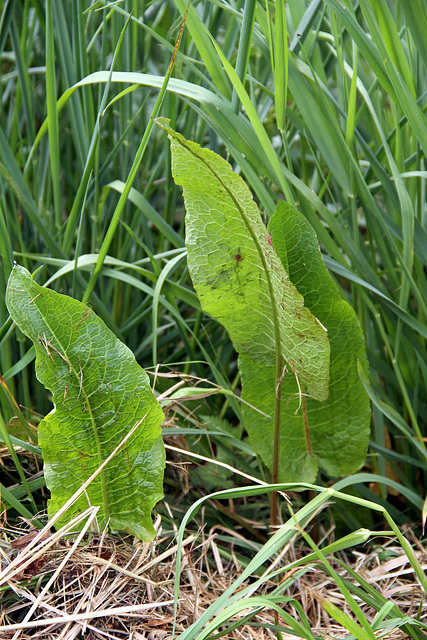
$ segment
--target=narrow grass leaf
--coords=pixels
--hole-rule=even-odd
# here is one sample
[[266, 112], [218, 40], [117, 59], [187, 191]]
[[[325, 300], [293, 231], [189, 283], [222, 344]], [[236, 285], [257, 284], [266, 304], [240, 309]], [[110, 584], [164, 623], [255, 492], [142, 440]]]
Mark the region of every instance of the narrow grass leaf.
[[14, 5], [14, 0], [6, 0], [3, 4], [3, 6], [0, 21], [0, 53], [3, 53], [3, 48], [9, 32], [9, 28], [13, 17]]
[[13, 258], [12, 239], [8, 229], [7, 218], [2, 202], [0, 202], [0, 254], [2, 262], [2, 267], [5, 279], [7, 279], [13, 266]]
[[5, 502], [11, 507], [26, 520], [31, 522], [39, 528], [43, 528], [43, 523], [39, 519], [35, 518], [34, 513], [31, 513], [13, 493], [8, 489], [4, 485], [0, 484], [0, 495], [1, 499]]
[[389, 601], [384, 604], [378, 612], [372, 624], [372, 630], [376, 631], [383, 627], [382, 623], [384, 620], [396, 606], [394, 603]]
[[5, 372], [3, 376], [3, 380], [6, 381], [12, 378], [25, 368], [34, 360], [35, 356], [35, 350], [33, 345], [16, 363]]
[[[360, 507], [372, 509], [386, 515], [388, 521], [401, 543], [409, 546], [397, 527], [382, 506], [336, 490], [353, 484], [353, 478], [349, 477], [337, 483], [332, 487], [328, 489], [305, 483], [290, 483], [233, 489], [217, 492], [201, 498], [189, 508], [181, 523], [178, 538], [178, 545], [180, 549], [188, 523], [207, 500], [218, 498], [224, 499], [247, 495], [257, 495], [262, 492], [269, 493], [275, 491], [296, 491], [313, 490], [320, 493], [316, 497], [306, 504], [277, 531], [251, 560], [234, 583], [221, 594], [210, 607], [204, 611], [194, 623], [179, 636], [180, 640], [192, 640], [210, 619], [225, 607], [245, 597], [245, 589], [238, 591], [239, 586], [249, 577], [255, 574], [258, 568], [265, 563], [287, 544], [308, 521], [314, 513], [318, 513], [321, 508], [333, 498], [356, 504]], [[178, 600], [178, 588], [180, 583], [181, 557], [178, 552], [175, 585], [175, 595]], [[373, 477], [369, 474], [359, 474], [354, 477], [354, 481], [370, 483]], [[265, 581], [271, 579], [272, 575], [268, 573], [256, 583], [249, 586], [251, 590]], [[302, 559], [283, 568], [284, 572], [306, 560]], [[361, 530], [362, 541], [366, 541], [366, 530]], [[388, 482], [387, 478], [380, 478], [376, 476], [374, 480]], [[278, 588], [286, 587], [286, 580]], [[409, 552], [413, 561], [414, 557], [409, 547]], [[177, 611], [177, 604], [174, 605], [175, 616]], [[176, 637], [173, 630], [172, 638]]]
[[[136, 278], [121, 271], [122, 268], [130, 269], [153, 282], [157, 282], [158, 276], [151, 271], [142, 268], [136, 264], [132, 264], [107, 256], [104, 263], [102, 274], [114, 279], [119, 280], [139, 289], [146, 295], [151, 297], [155, 294], [153, 288]], [[177, 283], [166, 279], [163, 286], [165, 290], [194, 308], [200, 311], [200, 304], [196, 294], [192, 290]], [[64, 275], [73, 271], [75, 265], [74, 261], [63, 261], [48, 259], [44, 259], [46, 263], [58, 265], [64, 264], [47, 282], [47, 286]], [[98, 254], [83, 255], [78, 257], [77, 268], [83, 270], [90, 271], [92, 266], [97, 262]], [[163, 305], [167, 305], [168, 310], [173, 313], [177, 313], [162, 295], [160, 299]], [[155, 254], [158, 259], [169, 257], [170, 254], [176, 254], [176, 250], [165, 254]]]
[[54, 203], [54, 217], [57, 229], [59, 232], [62, 222], [62, 215], [60, 185], [60, 171], [59, 130], [57, 106], [56, 71], [54, 40], [54, 31], [52, 9], [52, 0], [47, 0], [46, 5], [46, 87], [47, 116], [49, 131], [49, 150], [50, 154], [49, 163], [52, 179], [52, 183]]
[[286, 17], [285, 4], [281, 2], [276, 2], [276, 13], [274, 43], [274, 80], [276, 116], [277, 126], [279, 130], [284, 131], [286, 126], [287, 85], [288, 81], [288, 39]]
[[380, 302], [382, 303], [405, 323], [412, 328], [423, 337], [427, 338], [427, 326], [409, 313], [381, 291], [362, 278], [359, 277], [351, 271], [328, 256], [323, 256], [324, 263], [330, 271], [349, 280], [359, 285], [368, 291], [373, 293], [380, 298]]
[[[228, 604], [232, 604], [245, 596], [245, 590], [237, 591], [239, 586], [280, 549], [296, 534], [295, 520], [303, 526], [312, 513], [321, 507], [330, 497], [328, 490], [320, 489], [321, 493], [296, 513], [296, 517], [289, 520], [277, 531], [251, 560], [235, 581], [216, 599], [214, 603], [203, 612], [196, 621], [179, 636], [179, 640], [192, 640], [210, 619], [220, 611]], [[200, 508], [206, 500], [218, 498], [224, 499], [247, 495], [258, 495], [262, 493], [270, 493], [276, 491], [283, 491], [300, 488], [320, 490], [314, 485], [304, 483], [255, 486], [238, 489], [231, 489], [217, 492], [201, 498], [192, 505], [185, 515], [180, 526], [178, 540], [178, 547], [181, 548], [187, 524]], [[176, 603], [178, 599], [181, 565], [181, 557], [178, 550], [174, 592]], [[172, 638], [175, 638], [177, 604], [173, 604], [175, 616]], [[268, 575], [259, 581], [260, 585], [272, 576]], [[251, 584], [249, 588], [253, 589], [255, 585]]]
[[104, 261], [118, 225], [120, 217], [125, 207], [127, 199], [146, 150], [154, 124], [154, 120], [158, 115], [161, 108], [172, 72], [175, 60], [176, 52], [179, 46], [187, 14], [186, 8], [176, 43], [174, 52], [170, 61], [167, 72], [163, 80], [160, 91], [158, 95], [138, 149], [127, 178], [125, 185], [113, 214], [110, 224], [101, 246], [96, 264], [83, 297], [83, 303], [88, 301], [95, 286]]
[[345, 582], [339, 574], [335, 571], [330, 563], [325, 556], [323, 552], [315, 543], [309, 534], [301, 529], [301, 535], [313, 550], [323, 565], [331, 576], [344, 597], [346, 602], [364, 631], [367, 637], [371, 640], [375, 640], [375, 636], [372, 630], [372, 628], [363, 611], [351, 594], [347, 588]]
[[398, 73], [401, 75], [414, 98], [416, 94], [411, 71], [401, 41], [396, 24], [389, 7], [384, 0], [369, 0], [369, 4], [364, 0], [360, 3], [363, 9], [371, 32], [381, 53], [386, 53], [394, 64]]
[[214, 47], [212, 44], [206, 28], [195, 8], [186, 0], [175, 0], [175, 3], [184, 18], [186, 14], [186, 25], [205, 65], [207, 71], [210, 75], [214, 84], [219, 92], [227, 98], [231, 98], [230, 86]]
[[[161, 233], [164, 237], [168, 239], [171, 244], [176, 247], [184, 247], [185, 243], [183, 239], [153, 207], [141, 193], [132, 187], [129, 193], [129, 199], [147, 218]], [[119, 180], [115, 180], [107, 185], [107, 188], [111, 188], [115, 190], [119, 193], [123, 193], [125, 187], [125, 183]]]
[[417, 437], [418, 434], [414, 433], [409, 425], [405, 421], [400, 414], [394, 407], [379, 399], [370, 386], [365, 370], [360, 366], [358, 366], [359, 375], [367, 393], [377, 408], [407, 437], [423, 459], [427, 461], [427, 446], [422, 437]]
[[[68, 218], [65, 232], [63, 242], [64, 251], [69, 255], [74, 239], [75, 231], [78, 223], [78, 219], [81, 218], [81, 205], [86, 196], [90, 178], [92, 173], [95, 161], [95, 156], [98, 146], [101, 120], [108, 97], [109, 90], [112, 79], [113, 68], [116, 63], [127, 27], [129, 23], [130, 17], [129, 17], [122, 29], [117, 43], [115, 49], [111, 64], [111, 69], [107, 74], [106, 83], [98, 110], [98, 115], [89, 145], [88, 151], [85, 158], [83, 174], [80, 180], [79, 186]], [[60, 101], [58, 101], [57, 109], [59, 113], [59, 107]]]
[[421, 57], [421, 58], [426, 69], [427, 67], [427, 41], [425, 35], [427, 32], [427, 5], [425, 0], [402, 0], [398, 0], [398, 3], [405, 17], [408, 26], [415, 43], [417, 51]]
[[214, 41], [217, 52], [226, 71], [255, 131], [258, 140], [258, 144], [262, 145], [275, 175], [275, 181], [282, 188], [287, 200], [293, 204], [294, 199], [288, 183], [285, 179], [283, 173], [279, 160], [275, 151], [271, 140], [267, 133], [258, 113], [251, 100], [244, 86], [237, 75], [234, 69]]
[[358, 640], [375, 640], [374, 632], [370, 633], [361, 627], [351, 618], [334, 604], [332, 602], [322, 599], [321, 603], [323, 607], [327, 612], [333, 618], [346, 629]]
[[[59, 76], [66, 86], [70, 86], [74, 84], [80, 75], [80, 71], [76, 66], [76, 62], [69, 30], [69, 12], [73, 10], [69, 5], [66, 5], [61, 2], [52, 2], [53, 18], [54, 22], [53, 26], [53, 30], [56, 37], [56, 49], [58, 56], [58, 60], [61, 73]], [[72, 134], [75, 140], [76, 158], [80, 167], [84, 167], [89, 147], [89, 142], [87, 132], [87, 122], [83, 110], [83, 106], [80, 96], [75, 96], [69, 105]]]
[[[373, 36], [369, 37], [357, 20], [355, 14], [348, 1], [344, 4], [338, 0], [324, 0], [337, 15], [356, 43], [366, 61], [372, 68], [381, 84], [395, 102], [401, 106], [416, 137], [425, 154], [427, 154], [427, 129], [425, 115], [416, 101], [413, 94], [403, 78], [396, 68], [386, 49], [379, 51], [378, 47], [382, 42], [381, 28], [371, 20], [370, 26], [375, 32]], [[367, 0], [362, 0], [360, 3], [367, 17], [372, 10]]]
[[[12, 444], [13, 445], [40, 457], [41, 457], [41, 450], [39, 447], [32, 445], [25, 441], [10, 435], [9, 437]], [[0, 441], [7, 445], [6, 438], [0, 437]], [[26, 493], [26, 488], [22, 485], [21, 489]], [[31, 482], [32, 481], [28, 482], [28, 486], [31, 491]], [[16, 491], [14, 487], [13, 492]], [[44, 485], [44, 480], [43, 483]]]
[[356, 48], [354, 58], [354, 64], [352, 73], [348, 103], [348, 109], [346, 123], [346, 133], [345, 138], [349, 149], [353, 149], [353, 146], [355, 134], [355, 118], [356, 110], [357, 88], [357, 50]]
[[[245, 0], [245, 4], [243, 10], [243, 15], [236, 62], [236, 72], [243, 85], [245, 84], [251, 46], [257, 0]], [[232, 99], [232, 107], [237, 113], [239, 106], [239, 99], [236, 91], [234, 88]]]
[[424, 501], [422, 512], [422, 523], [423, 535], [425, 531], [425, 526], [427, 519], [427, 495], [426, 498]]
[[292, 634], [305, 640], [317, 640], [311, 630], [297, 620], [290, 614], [283, 610], [279, 605], [285, 602], [289, 602], [293, 604], [293, 598], [277, 597], [273, 597], [251, 596], [253, 597], [244, 598], [240, 601], [226, 607], [218, 613], [215, 617], [197, 637], [200, 640], [210, 637], [213, 632], [218, 628], [224, 625], [241, 612], [249, 608], [253, 609], [253, 615], [261, 611], [265, 608], [272, 609], [288, 625], [289, 631], [292, 630]]
[[314, 85], [310, 86], [308, 80], [302, 76], [296, 64], [293, 56], [289, 56], [288, 76], [289, 90], [301, 113], [306, 127], [319, 150], [322, 154], [328, 166], [346, 194], [351, 192], [348, 168], [348, 158], [344, 148], [344, 139], [336, 121], [331, 116], [323, 97]]
[[32, 106], [31, 91], [31, 84], [28, 72], [27, 63], [24, 55], [25, 51], [23, 45], [20, 41], [19, 36], [19, 30], [15, 19], [13, 19], [10, 32], [13, 47], [17, 70], [20, 81], [20, 89], [22, 93], [22, 97], [25, 114], [25, 121], [28, 128], [28, 137], [31, 144], [35, 136], [34, 125], [34, 114]]
[[185, 256], [184, 254], [179, 254], [169, 261], [162, 270], [158, 278], [153, 292], [152, 315], [152, 343], [153, 365], [157, 366], [157, 331], [158, 323], [159, 301], [160, 294], [164, 283], [168, 275]]
[[381, 84], [392, 97], [396, 101], [396, 96], [392, 85], [385, 70], [383, 62], [377, 48], [372, 40], [364, 30], [363, 27], [357, 19], [352, 3], [347, 0], [325, 0], [325, 2], [340, 20], [356, 44], [368, 64]]
[[322, 3], [322, 0], [311, 0], [311, 1], [305, 10], [301, 19], [296, 29], [289, 48], [293, 53], [297, 54], [307, 37], [312, 33], [314, 28], [313, 26], [314, 22], [318, 19]]
[[[256, 133], [257, 129], [241, 114], [236, 114], [231, 107], [229, 101], [203, 87], [178, 79], [171, 78], [168, 83], [167, 90], [177, 94], [188, 100], [188, 104], [208, 122], [226, 142], [230, 147], [230, 151], [237, 149], [249, 159], [253, 166], [257, 168], [257, 174], [261, 167], [263, 173], [268, 176], [270, 180], [280, 182], [277, 171], [281, 172], [280, 164], [266, 132], [259, 129], [260, 137]], [[161, 88], [165, 80], [160, 76], [131, 72], [112, 72], [111, 77], [111, 82], [136, 84], [156, 88]], [[110, 74], [106, 71], [99, 71], [91, 74], [65, 91], [59, 99], [57, 104], [58, 112], [62, 110], [78, 88], [92, 84], [105, 83], [109, 82]], [[26, 170], [42, 138], [47, 133], [47, 119], [41, 125], [33, 145], [26, 164]], [[262, 125], [247, 93], [243, 89], [244, 93], [239, 96], [245, 107], [251, 110], [250, 115], [258, 127]], [[198, 103], [202, 106], [195, 105], [193, 101]], [[307, 193], [312, 193], [307, 187]], [[231, 66], [231, 73], [235, 73]], [[273, 170], [272, 161], [275, 166]]]
[[0, 415], [0, 435], [3, 441], [6, 445], [8, 449], [13, 462], [21, 480], [23, 487], [24, 487], [31, 505], [32, 505], [34, 514], [37, 512], [37, 508], [25, 475], [25, 473], [22, 467], [21, 462], [15, 450], [8, 431], [6, 427], [5, 423], [1, 414]]

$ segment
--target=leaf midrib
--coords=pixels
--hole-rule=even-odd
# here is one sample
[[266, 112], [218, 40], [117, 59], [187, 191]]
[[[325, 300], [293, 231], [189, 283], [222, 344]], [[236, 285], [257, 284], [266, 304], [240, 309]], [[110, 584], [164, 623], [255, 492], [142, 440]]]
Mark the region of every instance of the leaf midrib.
[[[84, 397], [95, 437], [98, 461], [98, 466], [101, 466], [104, 460], [102, 456], [101, 445], [98, 430], [89, 399], [84, 387], [83, 373], [77, 372], [71, 361], [68, 357], [66, 349], [64, 347], [42, 312], [35, 298], [32, 298], [32, 303], [36, 302], [35, 307], [38, 311], [42, 320], [51, 333], [57, 344], [61, 350], [61, 354], [74, 375], [76, 379], [79, 388]], [[107, 483], [104, 468], [99, 472], [104, 506], [105, 521], [109, 521], [109, 509]], [[48, 293], [48, 290], [33, 281], [31, 283], [36, 289], [41, 288], [40, 294]], [[28, 286], [27, 290], [30, 296], [33, 294]], [[39, 343], [36, 348], [40, 348]]]

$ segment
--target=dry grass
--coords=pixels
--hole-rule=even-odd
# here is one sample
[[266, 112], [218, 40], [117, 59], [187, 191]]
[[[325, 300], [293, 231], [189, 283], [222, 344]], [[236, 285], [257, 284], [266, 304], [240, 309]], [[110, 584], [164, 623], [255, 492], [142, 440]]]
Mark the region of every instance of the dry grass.
[[[150, 543], [89, 532], [97, 514], [93, 508], [84, 513], [85, 529], [79, 536], [71, 535], [76, 520], [55, 533], [25, 529], [19, 532], [2, 528], [2, 572], [0, 576], [1, 601], [0, 637], [5, 640], [21, 640], [32, 638], [70, 640], [81, 637], [91, 640], [162, 640], [170, 636], [173, 618], [173, 591], [177, 549], [172, 535], [164, 535], [160, 516], [156, 522], [157, 537]], [[225, 563], [218, 551], [214, 533], [207, 536], [200, 532], [185, 538], [178, 608], [177, 633], [184, 631], [235, 580], [240, 570], [237, 561]], [[384, 596], [397, 604], [402, 612], [411, 617], [418, 615], [427, 623], [427, 609], [419, 610], [422, 594], [405, 555], [390, 542], [379, 556], [378, 549], [366, 554], [355, 552], [352, 567]], [[311, 623], [314, 633], [325, 639], [346, 637], [348, 633], [332, 621], [320, 604], [327, 598], [349, 614], [347, 603], [338, 588], [321, 569], [317, 568], [305, 573], [291, 588], [291, 595], [301, 603]], [[275, 621], [272, 611], [264, 610], [247, 623], [225, 635], [234, 639], [263, 640], [277, 638], [275, 631], [269, 628]], [[427, 552], [420, 546], [416, 556], [423, 567], [427, 569]], [[286, 562], [301, 555], [302, 549], [290, 547], [287, 552]], [[407, 637], [396, 628], [387, 638], [396, 640]], [[364, 611], [368, 619], [373, 619], [375, 612], [365, 605]], [[336, 568], [343, 577], [348, 573], [337, 564]], [[276, 585], [266, 583], [264, 593]], [[282, 632], [283, 640], [295, 637]], [[290, 613], [298, 614], [286, 604]], [[389, 559], [381, 561], [385, 554]]]

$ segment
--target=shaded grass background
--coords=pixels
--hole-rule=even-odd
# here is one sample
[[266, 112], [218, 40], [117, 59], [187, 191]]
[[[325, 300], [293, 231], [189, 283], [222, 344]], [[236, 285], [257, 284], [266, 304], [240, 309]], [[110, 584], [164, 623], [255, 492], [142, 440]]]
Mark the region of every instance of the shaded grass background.
[[[427, 351], [426, 114], [427, 14], [425, 2], [370, 0], [355, 2], [288, 0], [285, 7], [249, 1], [242, 3], [200, 2], [189, 7], [185, 30], [161, 112], [183, 135], [226, 156], [247, 181], [266, 216], [272, 215], [279, 197], [295, 203], [316, 230], [329, 269], [356, 310], [366, 338], [372, 377], [366, 383], [373, 402], [372, 440], [366, 469], [398, 483], [391, 494], [382, 483], [357, 483], [351, 490], [386, 507], [398, 523], [419, 521], [425, 497], [427, 463], [426, 446]], [[124, 189], [168, 67], [186, 5], [183, 0], [154, 3], [127, 0], [121, 3], [41, 2], [27, 0], [23, 3], [3, 2], [0, 25], [1, 76], [0, 81], [0, 283], [3, 291], [14, 259], [33, 271], [44, 264], [38, 280], [83, 300], [104, 239], [113, 237], [89, 301], [96, 311], [135, 354], [142, 367], [173, 364], [179, 371], [208, 378], [228, 390], [239, 386], [234, 353], [224, 330], [201, 312], [186, 271], [181, 196], [171, 179], [169, 146], [165, 135], [154, 127], [118, 226], [114, 229], [119, 198]], [[18, 424], [15, 399], [31, 423], [51, 409], [49, 398], [35, 379], [30, 344], [12, 327], [2, 297], [0, 301], [0, 366], [5, 385], [0, 393], [1, 409], [10, 434], [25, 443], [30, 440], [23, 418]], [[227, 426], [211, 428], [202, 415], [220, 416], [238, 422], [238, 403], [217, 396], [189, 406], [191, 421], [178, 416], [177, 431], [202, 453], [233, 458], [236, 466], [258, 476], [264, 474], [248, 443]], [[29, 489], [23, 483], [25, 461], [6, 468], [5, 488], [19, 482], [6, 501], [23, 513], [36, 511], [27, 496], [44, 481], [31, 476]], [[346, 527], [359, 526], [357, 511], [341, 510]], [[215, 433], [200, 439], [201, 424]], [[170, 382], [159, 378], [157, 387], [161, 392]], [[199, 430], [196, 436], [184, 432], [191, 427]]]
[[[400, 530], [419, 523], [425, 499], [427, 469], [426, 438], [427, 337], [426, 126], [427, 7], [424, 0], [306, 0], [289, 0], [285, 3], [245, 1], [216, 3], [203, 0], [190, 6], [183, 38], [161, 112], [186, 137], [223, 154], [247, 181], [267, 219], [281, 197], [297, 205], [316, 230], [328, 269], [356, 310], [366, 338], [371, 378], [365, 381], [373, 402], [371, 445], [364, 472], [335, 484], [338, 495], [323, 489], [335, 481], [322, 474], [310, 493], [291, 493], [296, 517], [266, 542], [264, 525], [269, 511], [265, 488], [246, 487], [231, 468], [213, 466], [208, 460], [218, 460], [258, 478], [264, 474], [239, 422], [239, 405], [229, 394], [173, 405], [164, 428], [166, 440], [207, 458], [188, 477], [180, 467], [167, 471], [166, 501], [187, 492], [187, 503], [163, 513], [163, 526], [183, 535], [186, 526], [221, 526], [245, 533], [231, 547], [246, 576], [257, 576], [267, 566], [272, 576], [283, 545], [296, 537], [313, 547], [313, 555], [302, 559], [301, 576], [309, 565], [323, 568], [343, 595], [353, 617], [322, 604], [355, 638], [374, 638], [383, 624], [400, 626], [411, 638], [425, 637], [419, 614], [411, 620], [356, 573], [354, 582], [338, 576], [311, 538], [332, 543], [333, 550], [346, 549], [388, 529], [397, 536], [419, 578], [419, 599], [425, 591], [425, 578]], [[3, 292], [14, 259], [33, 271], [43, 265], [37, 280], [82, 300], [90, 294], [90, 305], [133, 351], [142, 366], [168, 374], [172, 370], [206, 379], [228, 391], [239, 387], [234, 351], [222, 328], [201, 312], [186, 271], [182, 199], [171, 178], [169, 146], [165, 135], [154, 127], [141, 160], [137, 156], [166, 73], [186, 6], [184, 0], [161, 2], [126, 0], [120, 3], [25, 0], [19, 3], [5, 0], [0, 6], [0, 285]], [[35, 378], [31, 345], [12, 325], [0, 295], [0, 437], [11, 454], [2, 458], [1, 493], [10, 525], [43, 509], [46, 497], [34, 424], [51, 409], [50, 399]], [[230, 607], [224, 610], [227, 592], [217, 599], [202, 619], [205, 635], [227, 624], [233, 612], [248, 605], [254, 584], [237, 594], [240, 577], [229, 586]], [[252, 609], [282, 605], [286, 588], [300, 574], [294, 573], [267, 596], [252, 598]], [[304, 612], [294, 603], [298, 620], [287, 617], [284, 624], [302, 637], [314, 638]], [[88, 285], [106, 238], [112, 240], [92, 292]], [[137, 173], [123, 211], [117, 206], [136, 158]], [[216, 541], [220, 555], [229, 559], [231, 534], [226, 529]], [[350, 593], [376, 610], [376, 620], [368, 619]], [[165, 391], [176, 380], [157, 376], [156, 391]], [[201, 631], [200, 620], [184, 634], [190, 638]], [[278, 570], [278, 579], [292, 567], [285, 563]], [[32, 522], [41, 528], [44, 516]], [[8, 603], [16, 596], [5, 590]], [[202, 506], [200, 519], [191, 523]]]

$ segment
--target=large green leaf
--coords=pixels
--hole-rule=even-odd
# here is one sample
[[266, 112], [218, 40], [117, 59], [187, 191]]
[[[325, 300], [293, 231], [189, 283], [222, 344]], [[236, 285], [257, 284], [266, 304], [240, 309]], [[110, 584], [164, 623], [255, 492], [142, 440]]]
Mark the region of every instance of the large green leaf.
[[[285, 360], [288, 372], [308, 394], [320, 401], [328, 398], [330, 350], [326, 330], [304, 304], [304, 299], [290, 280], [271, 241], [271, 235], [263, 223], [258, 209], [247, 186], [223, 159], [176, 134], [163, 122], [171, 140], [173, 176], [176, 182], [183, 186], [186, 209], [186, 240], [189, 270], [203, 309], [219, 320], [227, 330], [239, 355], [239, 364], [242, 374], [243, 399], [247, 401], [248, 389], [256, 389], [256, 397], [252, 401], [255, 407], [260, 407], [259, 397], [267, 396], [274, 406], [269, 406], [268, 417], [263, 418], [269, 425], [268, 432], [258, 438], [259, 412], [246, 412], [246, 425], [256, 448], [269, 468], [273, 470], [274, 434], [281, 403], [274, 403]], [[310, 454], [307, 444], [298, 440], [299, 459]], [[314, 464], [302, 474], [311, 479], [317, 471]], [[281, 435], [285, 440], [290, 434], [286, 431]], [[263, 375], [264, 370], [272, 375]]]
[[246, 184], [220, 156], [190, 141], [168, 128], [163, 121], [162, 125], [168, 131], [172, 150], [172, 171], [176, 183], [183, 186], [186, 209], [186, 240], [189, 270], [203, 309], [219, 320], [227, 330], [237, 351], [241, 354], [249, 354], [257, 363], [270, 364], [283, 355], [289, 366], [312, 396], [322, 400], [328, 397], [330, 348], [325, 329], [304, 305], [303, 298], [291, 282], [273, 246], [258, 209]]
[[[331, 474], [338, 475], [353, 472], [363, 464], [367, 449], [369, 430], [369, 401], [357, 374], [357, 359], [367, 368], [363, 337], [353, 310], [340, 296], [323, 263], [314, 232], [303, 216], [291, 206], [281, 203], [268, 228], [264, 224], [247, 186], [223, 159], [176, 134], [162, 122], [169, 134], [172, 152], [172, 170], [175, 181], [183, 187], [186, 210], [186, 240], [189, 270], [203, 309], [219, 320], [227, 330], [239, 355], [239, 366], [242, 378], [242, 397], [245, 402], [243, 409], [245, 423], [254, 446], [268, 468], [275, 473], [274, 452], [279, 447], [279, 481], [311, 480], [316, 476], [319, 464]], [[282, 356], [282, 368], [277, 368]]]
[[[341, 298], [335, 284], [324, 266], [314, 231], [304, 217], [291, 205], [281, 201], [268, 226], [273, 243], [293, 282], [304, 297], [305, 303], [327, 328], [331, 349], [329, 397], [323, 403], [301, 395], [294, 376], [286, 374], [282, 383], [282, 394], [280, 452], [281, 467], [279, 477], [282, 482], [314, 477], [319, 465], [332, 475], [339, 476], [357, 471], [365, 461], [370, 429], [370, 404], [357, 370], [358, 360], [366, 372], [368, 367], [363, 336], [354, 311], [346, 301]], [[275, 379], [274, 365], [265, 365], [261, 368], [249, 358], [241, 356], [239, 361], [244, 383], [244, 399], [269, 415], [274, 411], [275, 398], [269, 390]], [[270, 420], [244, 404], [244, 416], [251, 428], [251, 438], [268, 466], [272, 458], [273, 425]], [[259, 385], [259, 378], [267, 380], [268, 384]]]
[[127, 347], [119, 341], [89, 307], [78, 301], [45, 288], [37, 284], [26, 269], [17, 265], [13, 268], [8, 284], [6, 300], [11, 316], [19, 327], [34, 343], [36, 351], [36, 370], [38, 379], [52, 394], [55, 409], [42, 420], [39, 426], [39, 443], [42, 449], [46, 483], [51, 492], [49, 515], [55, 514], [116, 448], [140, 420], [141, 425], [88, 487], [86, 491], [58, 522], [60, 526], [90, 504], [100, 506], [98, 521], [101, 528], [108, 524], [113, 529], [127, 531], [144, 540], [150, 540], [154, 533], [151, 518], [152, 507], [163, 497], [162, 486], [165, 457], [160, 427], [163, 413], [150, 388], [148, 377]]

